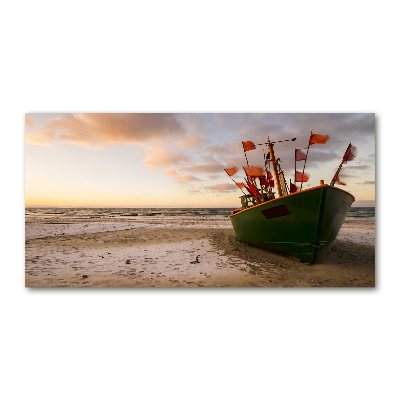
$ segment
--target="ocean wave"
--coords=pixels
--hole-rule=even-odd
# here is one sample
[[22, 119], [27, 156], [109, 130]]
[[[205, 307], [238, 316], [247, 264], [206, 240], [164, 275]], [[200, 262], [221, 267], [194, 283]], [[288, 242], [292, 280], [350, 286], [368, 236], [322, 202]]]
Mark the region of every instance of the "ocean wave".
[[[25, 208], [25, 216], [30, 217], [41, 217], [47, 219], [51, 218], [64, 219], [95, 219], [97, 218], [102, 220], [119, 218], [128, 219], [130, 218], [135, 219], [142, 217], [146, 219], [149, 218], [181, 218], [210, 219], [225, 219], [234, 208], [61, 208]], [[375, 207], [351, 207], [347, 217], [349, 219], [375, 218]]]

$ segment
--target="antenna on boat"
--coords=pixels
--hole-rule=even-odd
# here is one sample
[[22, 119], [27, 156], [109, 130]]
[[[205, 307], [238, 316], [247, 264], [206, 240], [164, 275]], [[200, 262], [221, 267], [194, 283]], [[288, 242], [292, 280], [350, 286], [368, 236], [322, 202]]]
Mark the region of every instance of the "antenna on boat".
[[[309, 140], [308, 146], [307, 149], [306, 158], [304, 163], [303, 168], [302, 176], [304, 177], [304, 173], [307, 160], [308, 156], [309, 149], [311, 142], [311, 140]], [[302, 189], [303, 181], [302, 180], [301, 185], [300, 192]], [[313, 134], [312, 133], [312, 129], [311, 132], [310, 139], [311, 139], [311, 138]]]
[[[291, 138], [293, 139], [279, 140], [281, 141], [269, 142], [272, 144], [285, 142], [290, 141], [294, 141], [298, 139], [296, 138]], [[268, 138], [268, 142], [266, 143], [256, 144], [259, 145], [268, 145], [269, 140], [269, 136]]]

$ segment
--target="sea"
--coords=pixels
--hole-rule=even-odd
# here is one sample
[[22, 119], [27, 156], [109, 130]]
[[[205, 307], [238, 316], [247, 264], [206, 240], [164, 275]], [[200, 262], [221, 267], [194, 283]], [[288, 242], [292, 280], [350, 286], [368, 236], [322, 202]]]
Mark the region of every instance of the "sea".
[[[208, 229], [213, 228], [232, 229], [232, 224], [228, 217], [233, 208], [25, 208], [25, 234], [27, 238], [44, 237], [49, 235], [80, 234], [108, 231], [141, 228], [177, 228], [181, 229], [192, 228], [203, 228]], [[345, 222], [354, 228], [365, 223], [375, 223], [375, 207], [351, 207]]]
[[[86, 220], [95, 219], [108, 220], [117, 219], [132, 220], [145, 218], [150, 220], [152, 217], [159, 218], [184, 218], [186, 217], [204, 219], [212, 219], [219, 220], [227, 217], [234, 208], [36, 208], [25, 208], [25, 217], [37, 217], [41, 219], [52, 219], [56, 218], [59, 220]], [[375, 207], [351, 207], [347, 217], [348, 220], [357, 219], [364, 219], [375, 220]]]

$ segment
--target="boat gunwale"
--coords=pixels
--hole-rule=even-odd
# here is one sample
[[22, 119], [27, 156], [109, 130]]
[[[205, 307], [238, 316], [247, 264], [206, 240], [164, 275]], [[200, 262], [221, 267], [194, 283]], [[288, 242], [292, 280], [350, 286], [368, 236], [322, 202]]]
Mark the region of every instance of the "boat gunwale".
[[[320, 188], [329, 187], [333, 189], [338, 190], [345, 193], [349, 195], [353, 198], [353, 201], [355, 201], [355, 197], [350, 193], [344, 190], [327, 184], [323, 184], [318, 186], [307, 189], [302, 190], [297, 192], [288, 194], [284, 196], [279, 197], [275, 199], [264, 202], [242, 210], [235, 213], [231, 212], [229, 215], [230, 219], [231, 218], [238, 215], [243, 212], [259, 207], [266, 204], [269, 204], [275, 201], [291, 196], [297, 195], [304, 192], [314, 190]], [[236, 209], [232, 211], [236, 211], [238, 209]]]

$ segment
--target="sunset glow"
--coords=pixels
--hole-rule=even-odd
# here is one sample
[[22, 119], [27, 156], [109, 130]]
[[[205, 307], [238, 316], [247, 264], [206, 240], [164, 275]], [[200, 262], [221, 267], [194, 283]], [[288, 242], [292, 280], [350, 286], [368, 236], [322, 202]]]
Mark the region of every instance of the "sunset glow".
[[[25, 156], [25, 203], [27, 207], [37, 206], [74, 207], [238, 207], [240, 191], [225, 172], [224, 168], [236, 166], [241, 170], [246, 164], [241, 141], [252, 141], [257, 144], [266, 142], [269, 136], [272, 141], [297, 138], [295, 142], [276, 144], [275, 151], [281, 162], [287, 181], [293, 180], [294, 168], [294, 148], [306, 148], [311, 130], [316, 134], [329, 135], [331, 139], [325, 144], [315, 144], [310, 149], [305, 172], [310, 173], [310, 179], [302, 188], [317, 186], [322, 178], [328, 184], [334, 174], [349, 143], [357, 147], [357, 157], [342, 168], [341, 179], [348, 185], [340, 187], [351, 192], [356, 198], [355, 206], [375, 206], [375, 119], [373, 114], [26, 114]], [[263, 161], [262, 145], [247, 153], [250, 165], [260, 165]], [[300, 161], [296, 169], [301, 170], [303, 165]], [[241, 171], [234, 178], [240, 181]]]

